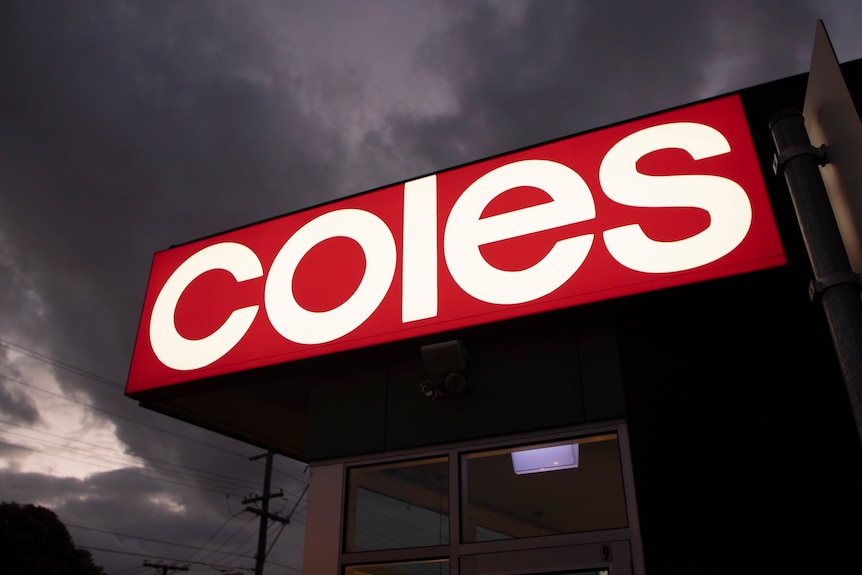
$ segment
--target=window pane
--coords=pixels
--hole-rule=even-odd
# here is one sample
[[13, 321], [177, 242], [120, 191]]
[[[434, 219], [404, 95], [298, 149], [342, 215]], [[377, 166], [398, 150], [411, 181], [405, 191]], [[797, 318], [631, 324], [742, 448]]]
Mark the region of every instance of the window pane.
[[449, 571], [449, 564], [447, 560], [435, 560], [433, 561], [428, 561], [405, 563], [396, 563], [378, 564], [355, 566], [349, 566], [345, 568], [345, 575], [448, 575]]
[[556, 443], [528, 446], [466, 455], [465, 499], [466, 507], [462, 521], [462, 542], [472, 542], [582, 532], [627, 527], [627, 519], [618, 441], [615, 433]]
[[431, 546], [449, 544], [449, 526], [448, 463], [446, 457], [432, 459], [353, 468], [349, 470], [345, 551], [350, 552]]

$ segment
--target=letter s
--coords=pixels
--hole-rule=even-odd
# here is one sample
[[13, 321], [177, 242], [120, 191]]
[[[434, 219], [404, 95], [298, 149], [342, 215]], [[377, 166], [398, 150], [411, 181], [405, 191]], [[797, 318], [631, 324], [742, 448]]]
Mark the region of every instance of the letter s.
[[224, 242], [204, 248], [187, 259], [173, 272], [156, 298], [151, 317], [149, 333], [151, 346], [158, 359], [165, 365], [173, 369], [186, 371], [202, 368], [221, 358], [241, 340], [253, 322], [259, 307], [255, 305], [233, 311], [225, 322], [213, 334], [198, 340], [187, 339], [178, 333], [174, 320], [176, 307], [183, 292], [195, 279], [208, 271], [222, 269], [231, 273], [238, 282], [254, 279], [263, 275], [261, 263], [253, 251], [244, 245], [230, 242]]
[[751, 203], [744, 189], [733, 180], [713, 175], [682, 175], [652, 176], [639, 173], [635, 163], [645, 155], [656, 150], [675, 148], [687, 151], [696, 161], [730, 152], [731, 148], [725, 137], [718, 130], [703, 124], [682, 122], [660, 125], [641, 130], [622, 139], [609, 150], [602, 162], [599, 174], [601, 186], [608, 197], [621, 204], [640, 207], [695, 207], [709, 212], [710, 222], [706, 229], [691, 237], [676, 241], [666, 242], [651, 240], [637, 223], [606, 230], [603, 236], [607, 249], [615, 259], [628, 268], [647, 273], [667, 273], [691, 269], [713, 262], [729, 253], [739, 245], [748, 233], [752, 218]]

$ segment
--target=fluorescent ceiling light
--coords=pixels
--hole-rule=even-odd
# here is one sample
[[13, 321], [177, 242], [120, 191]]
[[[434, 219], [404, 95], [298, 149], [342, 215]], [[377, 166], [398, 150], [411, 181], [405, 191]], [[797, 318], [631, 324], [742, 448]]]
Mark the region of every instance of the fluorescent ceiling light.
[[511, 454], [515, 473], [519, 475], [566, 469], [577, 468], [579, 463], [579, 444], [571, 444], [516, 451]]

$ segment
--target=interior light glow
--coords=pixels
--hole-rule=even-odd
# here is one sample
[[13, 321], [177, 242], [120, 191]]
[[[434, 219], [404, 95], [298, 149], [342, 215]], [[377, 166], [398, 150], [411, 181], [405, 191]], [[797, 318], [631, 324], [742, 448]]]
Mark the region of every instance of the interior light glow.
[[578, 468], [579, 462], [579, 445], [575, 443], [563, 445], [515, 451], [511, 455], [515, 473], [519, 475], [566, 469]]

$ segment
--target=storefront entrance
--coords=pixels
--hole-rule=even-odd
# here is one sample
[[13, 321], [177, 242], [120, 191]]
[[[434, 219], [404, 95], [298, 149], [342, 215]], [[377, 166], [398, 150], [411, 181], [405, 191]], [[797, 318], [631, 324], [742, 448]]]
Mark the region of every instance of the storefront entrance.
[[[332, 573], [335, 564], [324, 557], [337, 557], [337, 572], [346, 575], [510, 575], [540, 573], [632, 574], [642, 572], [636, 510], [625, 426], [620, 423], [608, 426], [579, 428], [413, 451], [386, 456], [313, 465], [306, 556], [306, 573]], [[317, 504], [324, 496], [329, 504]], [[342, 502], [337, 511], [333, 501]]]

